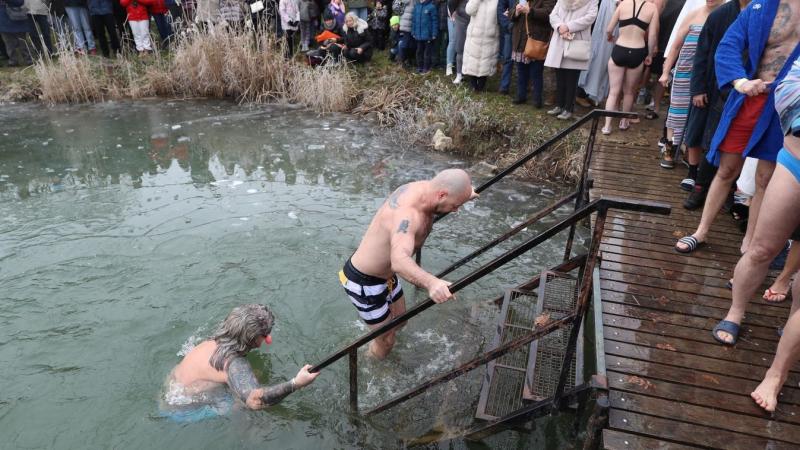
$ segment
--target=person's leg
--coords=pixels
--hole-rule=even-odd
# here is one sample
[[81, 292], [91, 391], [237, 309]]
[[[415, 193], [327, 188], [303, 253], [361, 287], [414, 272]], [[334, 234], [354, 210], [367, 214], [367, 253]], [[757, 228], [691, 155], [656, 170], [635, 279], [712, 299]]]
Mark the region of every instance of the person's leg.
[[759, 160], [757, 166], [755, 180], [756, 189], [749, 208], [748, 221], [747, 229], [741, 245], [740, 250], [743, 254], [747, 251], [758, 219], [760, 207], [763, 200], [765, 190], [775, 169], [776, 163], [771, 161]]
[[580, 71], [572, 69], [564, 69], [566, 78], [564, 98], [564, 109], [571, 114], [574, 110], [577, 87]]
[[544, 61], [530, 61], [530, 73], [532, 80], [532, 87], [533, 103], [536, 108], [539, 109], [543, 107], [543, 83]]
[[[787, 297], [792, 278], [800, 269], [800, 241], [793, 241], [782, 271], [775, 279], [770, 287], [764, 293], [762, 298], [769, 302], [778, 302], [783, 301]], [[797, 298], [793, 298], [792, 308], [795, 309], [796, 303], [800, 303]]]
[[[762, 408], [771, 412], [776, 409], [778, 395], [788, 375], [789, 371], [800, 358], [800, 315], [793, 311], [787, 322], [777, 348], [776, 354], [770, 367], [767, 371], [762, 381], [751, 394], [752, 399]], [[800, 277], [796, 277], [793, 286], [793, 298], [797, 299], [800, 294]]]
[[120, 40], [117, 34], [115, 20], [113, 14], [105, 14], [107, 15], [100, 16], [103, 26], [108, 34], [111, 49], [116, 53], [120, 53], [121, 47]]
[[[744, 160], [741, 155], [733, 153], [727, 153], [721, 152], [720, 166], [711, 184], [702, 214], [700, 222], [696, 230], [692, 235], [700, 242], [705, 242], [711, 225], [722, 207], [730, 191], [731, 184], [740, 173]], [[688, 245], [680, 242], [675, 245], [682, 250], [688, 249]]]
[[426, 43], [423, 41], [416, 41], [416, 55], [417, 71], [422, 72], [424, 65], [424, 59], [425, 47]]
[[517, 87], [514, 102], [520, 104], [525, 102], [527, 98], [527, 94], [531, 70], [530, 69], [530, 64], [526, 64], [518, 61], [516, 62], [517, 70]]
[[656, 81], [653, 93], [653, 112], [658, 114], [660, 110], [661, 101], [664, 95], [665, 91], [665, 87], [660, 83]]
[[21, 65], [18, 61], [18, 56], [17, 58], [19, 44], [17, 38], [14, 33], [6, 33], [4, 32], [0, 34], [4, 43], [10, 66], [14, 66]]
[[508, 31], [501, 31], [501, 50], [500, 55], [502, 63], [502, 69], [499, 89], [500, 93], [507, 93], [509, 92], [512, 75], [513, 60], [511, 59], [512, 47], [512, 34]]
[[[643, 64], [640, 64], [637, 68], [631, 69], [625, 69], [625, 72], [623, 84], [623, 93], [622, 112], [629, 112], [633, 111], [633, 107], [636, 97], [642, 74]], [[620, 119], [620, 128], [625, 129], [629, 127], [629, 119]]]
[[81, 52], [85, 51], [85, 39], [83, 34], [83, 30], [81, 26], [80, 11], [81, 8], [67, 6], [65, 8], [74, 37], [74, 43], [76, 51]]
[[[614, 62], [610, 57], [607, 65], [608, 69], [609, 83], [609, 92], [604, 109], [614, 111], [618, 110], [620, 97], [622, 93], [625, 73], [625, 68], [618, 66]], [[604, 125], [602, 132], [606, 134], [611, 132], [611, 126], [612, 118], [606, 116]]]
[[565, 69], [558, 68], [556, 71], [556, 107], [555, 109], [564, 111], [565, 106], [566, 79], [566, 73]]
[[80, 21], [80, 25], [83, 30], [83, 35], [86, 41], [87, 49], [91, 52], [96, 52], [96, 46], [94, 41], [94, 37], [92, 32], [88, 9], [82, 7], [78, 9], [78, 16]]
[[[763, 203], [765, 213], [757, 225], [753, 240], [747, 253], [742, 256], [736, 266], [734, 273], [731, 306], [724, 320], [740, 325], [748, 303], [765, 278], [771, 261], [783, 248], [788, 238], [800, 222], [800, 209], [797, 204], [800, 197], [800, 184], [785, 167], [779, 166], [775, 171], [772, 181], [767, 189]], [[733, 343], [734, 337], [725, 332], [718, 332], [717, 336], [724, 341]]]
[[110, 56], [109, 44], [105, 34], [102, 18], [102, 16], [94, 15], [90, 15], [91, 26], [93, 34], [95, 38], [96, 42], [99, 46], [102, 55], [107, 58]]
[[426, 61], [425, 62], [423, 71], [427, 72], [431, 70], [433, 66], [433, 64], [438, 47], [438, 42], [435, 38], [426, 44], [426, 53], [425, 57]]
[[455, 21], [448, 19], [447, 22], [447, 34], [448, 42], [447, 40], [446, 59], [446, 64], [452, 74], [453, 67], [455, 63], [456, 53], [456, 43], [454, 38], [455, 32]]

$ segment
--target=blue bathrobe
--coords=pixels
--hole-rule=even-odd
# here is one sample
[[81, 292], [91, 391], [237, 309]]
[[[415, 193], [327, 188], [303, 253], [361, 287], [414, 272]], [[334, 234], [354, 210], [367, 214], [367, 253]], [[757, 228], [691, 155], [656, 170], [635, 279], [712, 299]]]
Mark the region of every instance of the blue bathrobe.
[[[712, 140], [707, 157], [708, 161], [718, 166], [720, 158], [719, 146], [724, 139], [731, 124], [743, 103], [745, 96], [732, 88], [732, 83], [739, 78], [753, 79], [770, 33], [773, 22], [776, 16], [779, 0], [754, 0], [741, 13], [725, 34], [716, 51], [715, 62], [717, 82], [721, 91], [730, 91], [717, 129]], [[797, 45], [770, 87], [768, 100], [742, 155], [774, 162], [783, 144], [783, 135], [779, 119], [774, 106], [774, 88], [785, 76], [800, 51], [800, 45]], [[742, 56], [747, 50], [748, 60], [744, 62]]]

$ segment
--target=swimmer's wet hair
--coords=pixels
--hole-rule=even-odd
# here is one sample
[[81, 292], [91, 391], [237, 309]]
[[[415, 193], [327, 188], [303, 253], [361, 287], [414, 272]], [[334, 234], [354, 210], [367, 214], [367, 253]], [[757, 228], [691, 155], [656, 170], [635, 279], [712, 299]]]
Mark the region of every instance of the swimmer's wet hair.
[[257, 338], [269, 335], [272, 329], [274, 321], [274, 315], [267, 306], [258, 304], [248, 304], [235, 307], [224, 321], [220, 323], [215, 333], [211, 338], [217, 343], [217, 347], [208, 362], [217, 370], [224, 370], [227, 360], [234, 356], [243, 356], [252, 349], [257, 347]]

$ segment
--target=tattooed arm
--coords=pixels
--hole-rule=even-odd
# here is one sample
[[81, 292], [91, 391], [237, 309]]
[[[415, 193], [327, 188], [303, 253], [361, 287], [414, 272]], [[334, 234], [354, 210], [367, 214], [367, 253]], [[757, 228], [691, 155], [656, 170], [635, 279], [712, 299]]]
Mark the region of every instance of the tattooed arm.
[[308, 373], [308, 365], [304, 366], [295, 378], [289, 381], [270, 386], [261, 386], [258, 382], [250, 365], [244, 357], [238, 356], [231, 359], [226, 368], [227, 377], [229, 386], [246, 405], [250, 409], [260, 409], [278, 404], [284, 398], [298, 389], [311, 383], [319, 373], [313, 374]]
[[415, 246], [415, 237], [422, 223], [422, 218], [412, 210], [400, 208], [394, 215], [391, 234], [391, 265], [393, 270], [410, 283], [428, 290], [429, 297], [439, 304], [454, 297], [448, 289], [450, 283], [435, 277], [421, 268], [412, 258]]

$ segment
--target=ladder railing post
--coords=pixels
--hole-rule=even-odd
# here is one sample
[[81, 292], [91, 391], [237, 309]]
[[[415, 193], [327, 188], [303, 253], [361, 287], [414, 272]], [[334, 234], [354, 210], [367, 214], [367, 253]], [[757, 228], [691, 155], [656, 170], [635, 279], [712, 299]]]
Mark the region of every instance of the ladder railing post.
[[352, 413], [358, 413], [358, 361], [357, 348], [353, 348], [349, 353], [349, 394], [350, 408]]
[[[594, 147], [595, 139], [598, 126], [601, 115], [593, 110], [592, 117], [591, 126], [587, 142], [582, 165], [580, 178], [578, 182], [578, 187], [574, 210], [576, 211], [588, 202], [589, 198], [588, 192], [589, 192], [588, 174]], [[570, 258], [577, 224], [573, 224], [570, 228], [566, 243], [564, 257], [563, 261], [568, 261]]]

